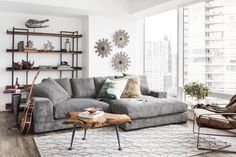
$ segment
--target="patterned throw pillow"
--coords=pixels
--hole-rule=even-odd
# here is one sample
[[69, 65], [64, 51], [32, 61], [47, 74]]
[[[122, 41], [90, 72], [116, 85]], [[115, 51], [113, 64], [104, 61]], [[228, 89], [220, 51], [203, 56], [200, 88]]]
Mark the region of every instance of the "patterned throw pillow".
[[123, 92], [121, 97], [124, 98], [133, 98], [141, 96], [140, 85], [140, 78], [137, 76], [126, 76], [125, 78], [129, 79], [128, 80], [125, 88]]
[[101, 89], [98, 94], [97, 98], [101, 98], [116, 99], [120, 99], [122, 93], [126, 85], [127, 81], [127, 79], [118, 79], [114, 80], [106, 79], [106, 80], [103, 85]]

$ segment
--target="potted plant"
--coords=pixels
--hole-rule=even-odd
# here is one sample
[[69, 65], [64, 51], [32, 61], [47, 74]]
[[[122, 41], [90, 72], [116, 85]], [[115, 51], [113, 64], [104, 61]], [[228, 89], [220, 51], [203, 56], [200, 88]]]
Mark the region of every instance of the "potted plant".
[[195, 104], [191, 104], [192, 107], [197, 104], [201, 102], [199, 101], [205, 99], [206, 95], [207, 97], [208, 95], [209, 88], [205, 85], [202, 83], [194, 81], [193, 81], [189, 83], [184, 86], [184, 90], [185, 94], [191, 96], [193, 98], [195, 98], [195, 102], [197, 102]]

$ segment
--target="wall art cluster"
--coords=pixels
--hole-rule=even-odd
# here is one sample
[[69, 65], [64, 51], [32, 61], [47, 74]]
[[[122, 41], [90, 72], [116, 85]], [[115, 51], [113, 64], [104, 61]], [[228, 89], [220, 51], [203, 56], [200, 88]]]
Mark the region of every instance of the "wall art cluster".
[[[130, 63], [131, 63], [130, 58], [127, 53], [123, 52], [117, 52], [112, 58], [112, 67], [118, 72], [124, 72], [129, 69]], [[102, 38], [104, 39], [99, 39], [95, 44], [95, 53], [98, 53], [98, 56], [101, 56], [102, 58], [107, 57], [111, 54], [112, 50], [112, 46], [108, 39]], [[118, 47], [119, 48], [123, 48], [127, 46], [129, 42], [129, 37], [128, 33], [124, 30], [122, 30], [120, 29], [113, 34], [113, 39], [114, 45]]]

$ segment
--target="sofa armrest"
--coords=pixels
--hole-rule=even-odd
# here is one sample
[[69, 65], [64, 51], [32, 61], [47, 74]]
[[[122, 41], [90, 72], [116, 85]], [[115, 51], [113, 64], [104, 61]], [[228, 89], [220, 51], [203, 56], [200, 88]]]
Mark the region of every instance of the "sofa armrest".
[[34, 109], [33, 112], [33, 116], [34, 122], [50, 122], [54, 121], [53, 114], [53, 106], [51, 100], [47, 99], [49, 98], [38, 97], [34, 97], [33, 100]]
[[163, 91], [157, 91], [154, 90], [150, 91], [149, 95], [157, 98], [167, 98], [167, 92]]

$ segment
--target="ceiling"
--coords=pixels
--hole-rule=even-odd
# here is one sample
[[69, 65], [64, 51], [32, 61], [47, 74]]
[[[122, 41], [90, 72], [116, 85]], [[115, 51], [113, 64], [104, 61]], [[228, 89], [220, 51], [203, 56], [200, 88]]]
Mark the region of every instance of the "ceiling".
[[56, 16], [77, 17], [88, 15], [97, 15], [99, 14], [104, 15], [109, 15], [124, 16], [131, 17], [140, 18], [173, 8], [182, 4], [191, 2], [197, 0], [0, 0], [0, 11], [17, 12], [22, 13], [35, 14]]

